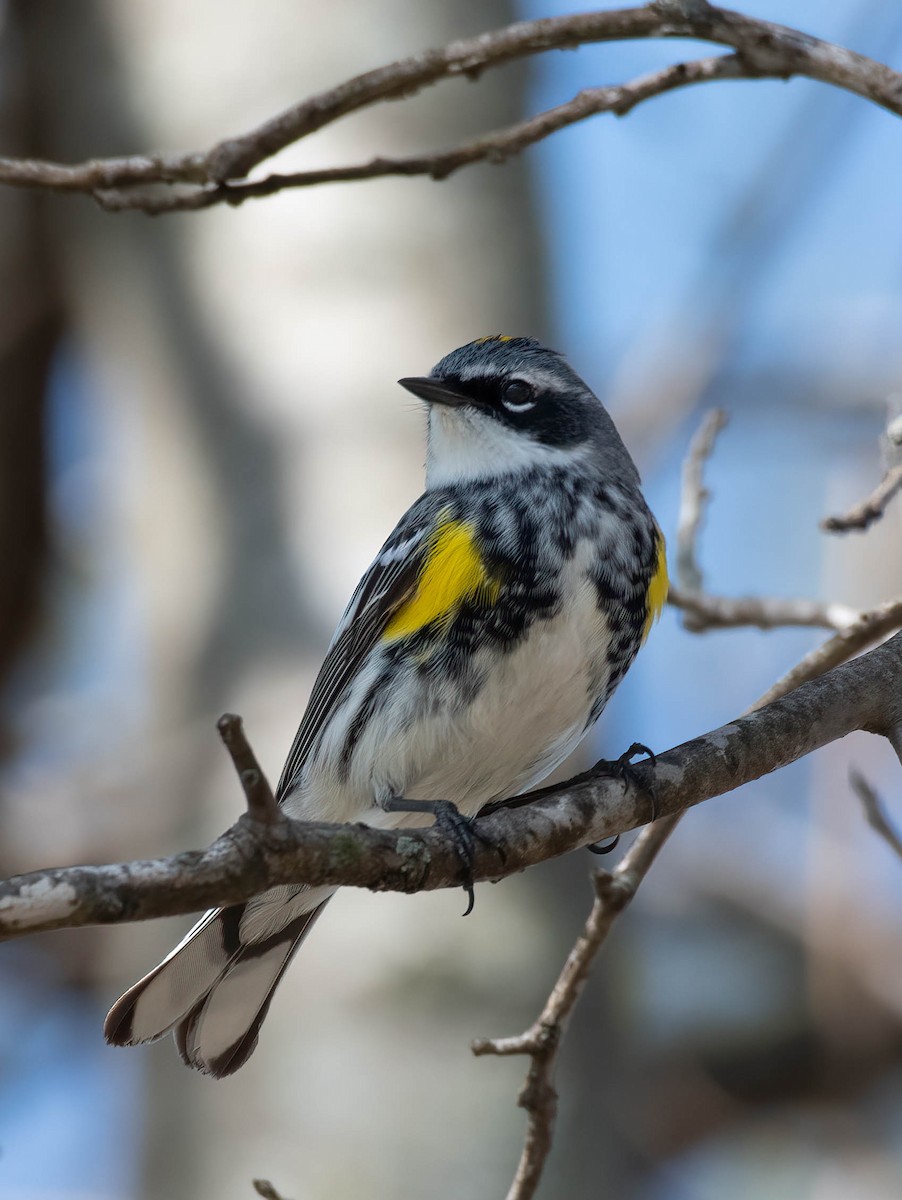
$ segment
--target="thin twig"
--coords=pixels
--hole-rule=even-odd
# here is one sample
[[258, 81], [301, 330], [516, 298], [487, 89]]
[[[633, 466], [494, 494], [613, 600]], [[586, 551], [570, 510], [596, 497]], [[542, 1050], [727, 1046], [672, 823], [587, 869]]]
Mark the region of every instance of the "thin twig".
[[499, 164], [558, 131], [602, 112], [623, 116], [644, 101], [676, 89], [698, 83], [750, 78], [738, 55], [725, 55], [677, 64], [622, 85], [584, 89], [569, 102], [446, 151], [396, 158], [377, 157], [366, 162], [347, 166], [269, 175], [262, 179], [244, 183], [217, 182], [199, 190], [153, 194], [120, 188], [95, 190], [94, 195], [101, 207], [110, 212], [138, 209], [152, 216], [175, 211], [197, 211], [225, 202], [233, 206], [282, 191], [334, 183], [361, 181], [379, 178], [425, 176], [439, 182], [464, 167], [482, 161]]
[[[508, 1038], [479, 1040], [472, 1045], [474, 1054], [530, 1054], [531, 1064], [517, 1103], [527, 1111], [527, 1129], [520, 1160], [507, 1200], [527, 1200], [535, 1193], [551, 1147], [558, 1099], [551, 1079], [569, 1015], [578, 999], [593, 961], [614, 922], [632, 898], [654, 860], [685, 814], [677, 811], [645, 827], [618, 867], [606, 878], [611, 882], [599, 888], [598, 881], [608, 873], [596, 873], [596, 899], [584, 928], [539, 1018], [524, 1034]], [[748, 710], [748, 716], [793, 690], [787, 675]], [[902, 758], [902, 723], [892, 723], [891, 717], [882, 730]], [[811, 680], [828, 671], [826, 665], [811, 664]], [[659, 810], [657, 773], [651, 783]], [[892, 684], [897, 702], [902, 703], [897, 680]], [[892, 830], [889, 842], [895, 848]], [[723, 753], [731, 754], [726, 744]]]
[[821, 528], [831, 532], [844, 532], [851, 529], [864, 530], [881, 518], [893, 497], [902, 487], [902, 396], [895, 392], [888, 397], [886, 427], [880, 439], [886, 469], [883, 479], [869, 496], [854, 506], [845, 515], [829, 517], [821, 521]]
[[860, 772], [853, 768], [850, 772], [850, 782], [861, 801], [869, 824], [888, 844], [898, 857], [902, 858], [902, 837], [889, 821], [883, 804], [877, 793]]
[[704, 468], [714, 449], [718, 435], [727, 423], [728, 417], [724, 410], [716, 408], [707, 413], [692, 440], [683, 465], [681, 496], [677, 534], [676, 566], [677, 576], [682, 591], [690, 596], [703, 592], [703, 575], [698, 561], [697, 544], [705, 510], [710, 494], [704, 483]]
[[[838, 635], [809, 656], [814, 664], [812, 669], [807, 658], [785, 678], [793, 686], [845, 660], [853, 653], [899, 627], [902, 621], [896, 621], [896, 603], [891, 601], [872, 612], [862, 612], [850, 606], [798, 598], [754, 597], [729, 597], [705, 593], [698, 551], [698, 540], [710, 494], [704, 482], [704, 469], [714, 449], [717, 436], [728, 418], [722, 410], [714, 409], [706, 414], [692, 440], [683, 465], [680, 509], [677, 532], [676, 573], [679, 586], [670, 586], [667, 602], [682, 612], [684, 629], [696, 633], [720, 628], [749, 627], [772, 629], [791, 626], [824, 628]], [[767, 693], [770, 699], [785, 693], [782, 680]], [[821, 653], [825, 665], [819, 666]]]
[[556, 1062], [569, 1017], [585, 985], [593, 962], [619, 914], [628, 905], [679, 817], [672, 816], [644, 829], [613, 872], [600, 870], [594, 873], [595, 900], [583, 930], [572, 949], [539, 1017], [525, 1033], [516, 1037], [477, 1040], [471, 1045], [474, 1055], [528, 1055], [532, 1061], [517, 1103], [527, 1111], [527, 1131], [523, 1150], [507, 1200], [529, 1200], [535, 1193], [551, 1146], [557, 1110], [557, 1095], [553, 1081]]
[[267, 779], [245, 735], [241, 718], [234, 714], [224, 714], [216, 724], [221, 738], [229, 753], [245, 794], [248, 814], [253, 820], [266, 824], [273, 824], [287, 819], [275, 799]]
[[[374, 69], [300, 102], [243, 135], [226, 138], [207, 151], [178, 154], [150, 154], [66, 164], [0, 157], [0, 184], [89, 194], [109, 209], [134, 208], [157, 213], [203, 208], [222, 203], [235, 203], [286, 188], [396, 174], [426, 174], [439, 178], [470, 162], [504, 158], [576, 120], [604, 111], [623, 113], [642, 100], [679, 87], [708, 80], [809, 77], [850, 91], [902, 116], [902, 76], [881, 63], [793, 29], [726, 10], [700, 0], [661, 0], [638, 7], [585, 13], [521, 22]], [[409, 159], [374, 159], [371, 163], [272, 177], [242, 184], [250, 171], [283, 149], [350, 114], [388, 100], [405, 98], [438, 81], [461, 76], [476, 79], [482, 71], [539, 53], [593, 43], [655, 37], [695, 39], [727, 47], [735, 53], [678, 65], [619, 87], [590, 89], [567, 104], [453, 150]]]
[[871, 610], [861, 613], [856, 621], [813, 650], [762, 695], [756, 706], [764, 705], [803, 683], [816, 678], [824, 672], [841, 663], [902, 627], [902, 595], [887, 601]]
[[898, 465], [888, 470], [881, 481], [871, 494], [848, 510], [845, 514], [827, 517], [821, 521], [821, 529], [831, 532], [846, 532], [850, 530], [865, 530], [873, 523], [882, 517], [890, 501], [897, 492], [902, 491], [902, 465]]
[[288, 1200], [281, 1195], [270, 1181], [263, 1179], [253, 1179], [252, 1184], [257, 1194], [265, 1200]]
[[714, 449], [718, 435], [727, 423], [727, 415], [722, 409], [713, 409], [706, 414], [692, 440], [683, 465], [680, 507], [677, 530], [676, 573], [679, 586], [669, 588], [668, 603], [682, 612], [684, 629], [697, 633], [719, 628], [748, 627], [771, 629], [789, 626], [821, 627], [838, 632], [845, 630], [860, 620], [860, 612], [848, 606], [807, 600], [764, 597], [727, 597], [703, 592], [703, 575], [699, 560], [698, 541], [710, 495], [704, 481], [704, 470]]
[[748, 626], [767, 629], [789, 626], [814, 626], [839, 631], [853, 624], [861, 615], [850, 607], [807, 600], [752, 597], [735, 598], [709, 594], [703, 591], [703, 573], [699, 562], [698, 541], [710, 495], [704, 481], [704, 472], [720, 432], [727, 423], [727, 415], [722, 409], [713, 409], [706, 414], [692, 440], [683, 464], [680, 506], [677, 529], [676, 574], [679, 586], [669, 588], [668, 603], [683, 612], [683, 627], [694, 634], [712, 629]]
[[667, 602], [685, 614], [684, 627], [693, 632], [720, 628], [755, 627], [762, 629], [773, 629], [791, 626], [822, 628], [834, 631], [841, 631], [850, 628], [860, 619], [861, 613], [852, 607], [835, 603], [823, 603], [806, 599], [785, 599], [773, 597], [729, 597], [704, 593], [689, 593], [670, 587]]

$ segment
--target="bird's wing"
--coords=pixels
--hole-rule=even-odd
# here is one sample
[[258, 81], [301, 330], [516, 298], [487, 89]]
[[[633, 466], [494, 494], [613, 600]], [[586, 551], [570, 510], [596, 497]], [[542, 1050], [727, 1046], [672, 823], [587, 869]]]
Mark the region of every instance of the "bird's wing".
[[310, 749], [366, 657], [377, 643], [394, 615], [416, 594], [418, 581], [437, 530], [447, 510], [447, 498], [427, 493], [408, 510], [360, 581], [335, 632], [311, 693], [307, 708], [283, 769], [275, 794], [281, 800], [297, 782]]

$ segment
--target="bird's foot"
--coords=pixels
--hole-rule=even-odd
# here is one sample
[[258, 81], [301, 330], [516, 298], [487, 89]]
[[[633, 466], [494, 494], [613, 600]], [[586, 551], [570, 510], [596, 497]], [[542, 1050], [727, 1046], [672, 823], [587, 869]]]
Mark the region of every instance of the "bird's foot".
[[[615, 760], [599, 760], [592, 769], [600, 773], [608, 774], [621, 780], [625, 787], [631, 784], [644, 791], [649, 798], [651, 806], [650, 822], [656, 819], [656, 802], [654, 789], [643, 783], [637, 776], [632, 766], [633, 759], [643, 753], [652, 767], [656, 766], [656, 758], [653, 752], [643, 744], [636, 742]], [[586, 849], [595, 854], [608, 854], [615, 849], [620, 839], [620, 834], [609, 841], [591, 844]]]
[[503, 863], [505, 857], [503, 849], [498, 843], [481, 832], [475, 824], [474, 819], [464, 816], [453, 802], [445, 800], [431, 801], [415, 800], [393, 797], [384, 804], [387, 811], [420, 812], [433, 815], [435, 825], [452, 843], [462, 865], [462, 885], [468, 899], [467, 907], [463, 915], [467, 916], [472, 912], [475, 902], [473, 869], [477, 842], [495, 851]]

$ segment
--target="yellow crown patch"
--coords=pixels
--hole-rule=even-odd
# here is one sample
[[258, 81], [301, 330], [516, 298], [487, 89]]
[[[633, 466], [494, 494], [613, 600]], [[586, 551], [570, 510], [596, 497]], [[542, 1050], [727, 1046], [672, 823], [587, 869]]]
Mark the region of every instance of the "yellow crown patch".
[[491, 342], [498, 342], [502, 343], [514, 340], [513, 336], [509, 335], [490, 335], [476, 339], [472, 344], [479, 345]]

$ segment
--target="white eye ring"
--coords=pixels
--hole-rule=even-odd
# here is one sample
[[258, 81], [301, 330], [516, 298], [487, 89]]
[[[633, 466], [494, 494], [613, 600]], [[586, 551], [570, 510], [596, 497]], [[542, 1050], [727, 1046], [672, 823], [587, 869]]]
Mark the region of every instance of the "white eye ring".
[[536, 399], [531, 385], [522, 380], [514, 379], [507, 383], [502, 392], [501, 401], [506, 410], [512, 413], [520, 413], [525, 412], [535, 407]]

